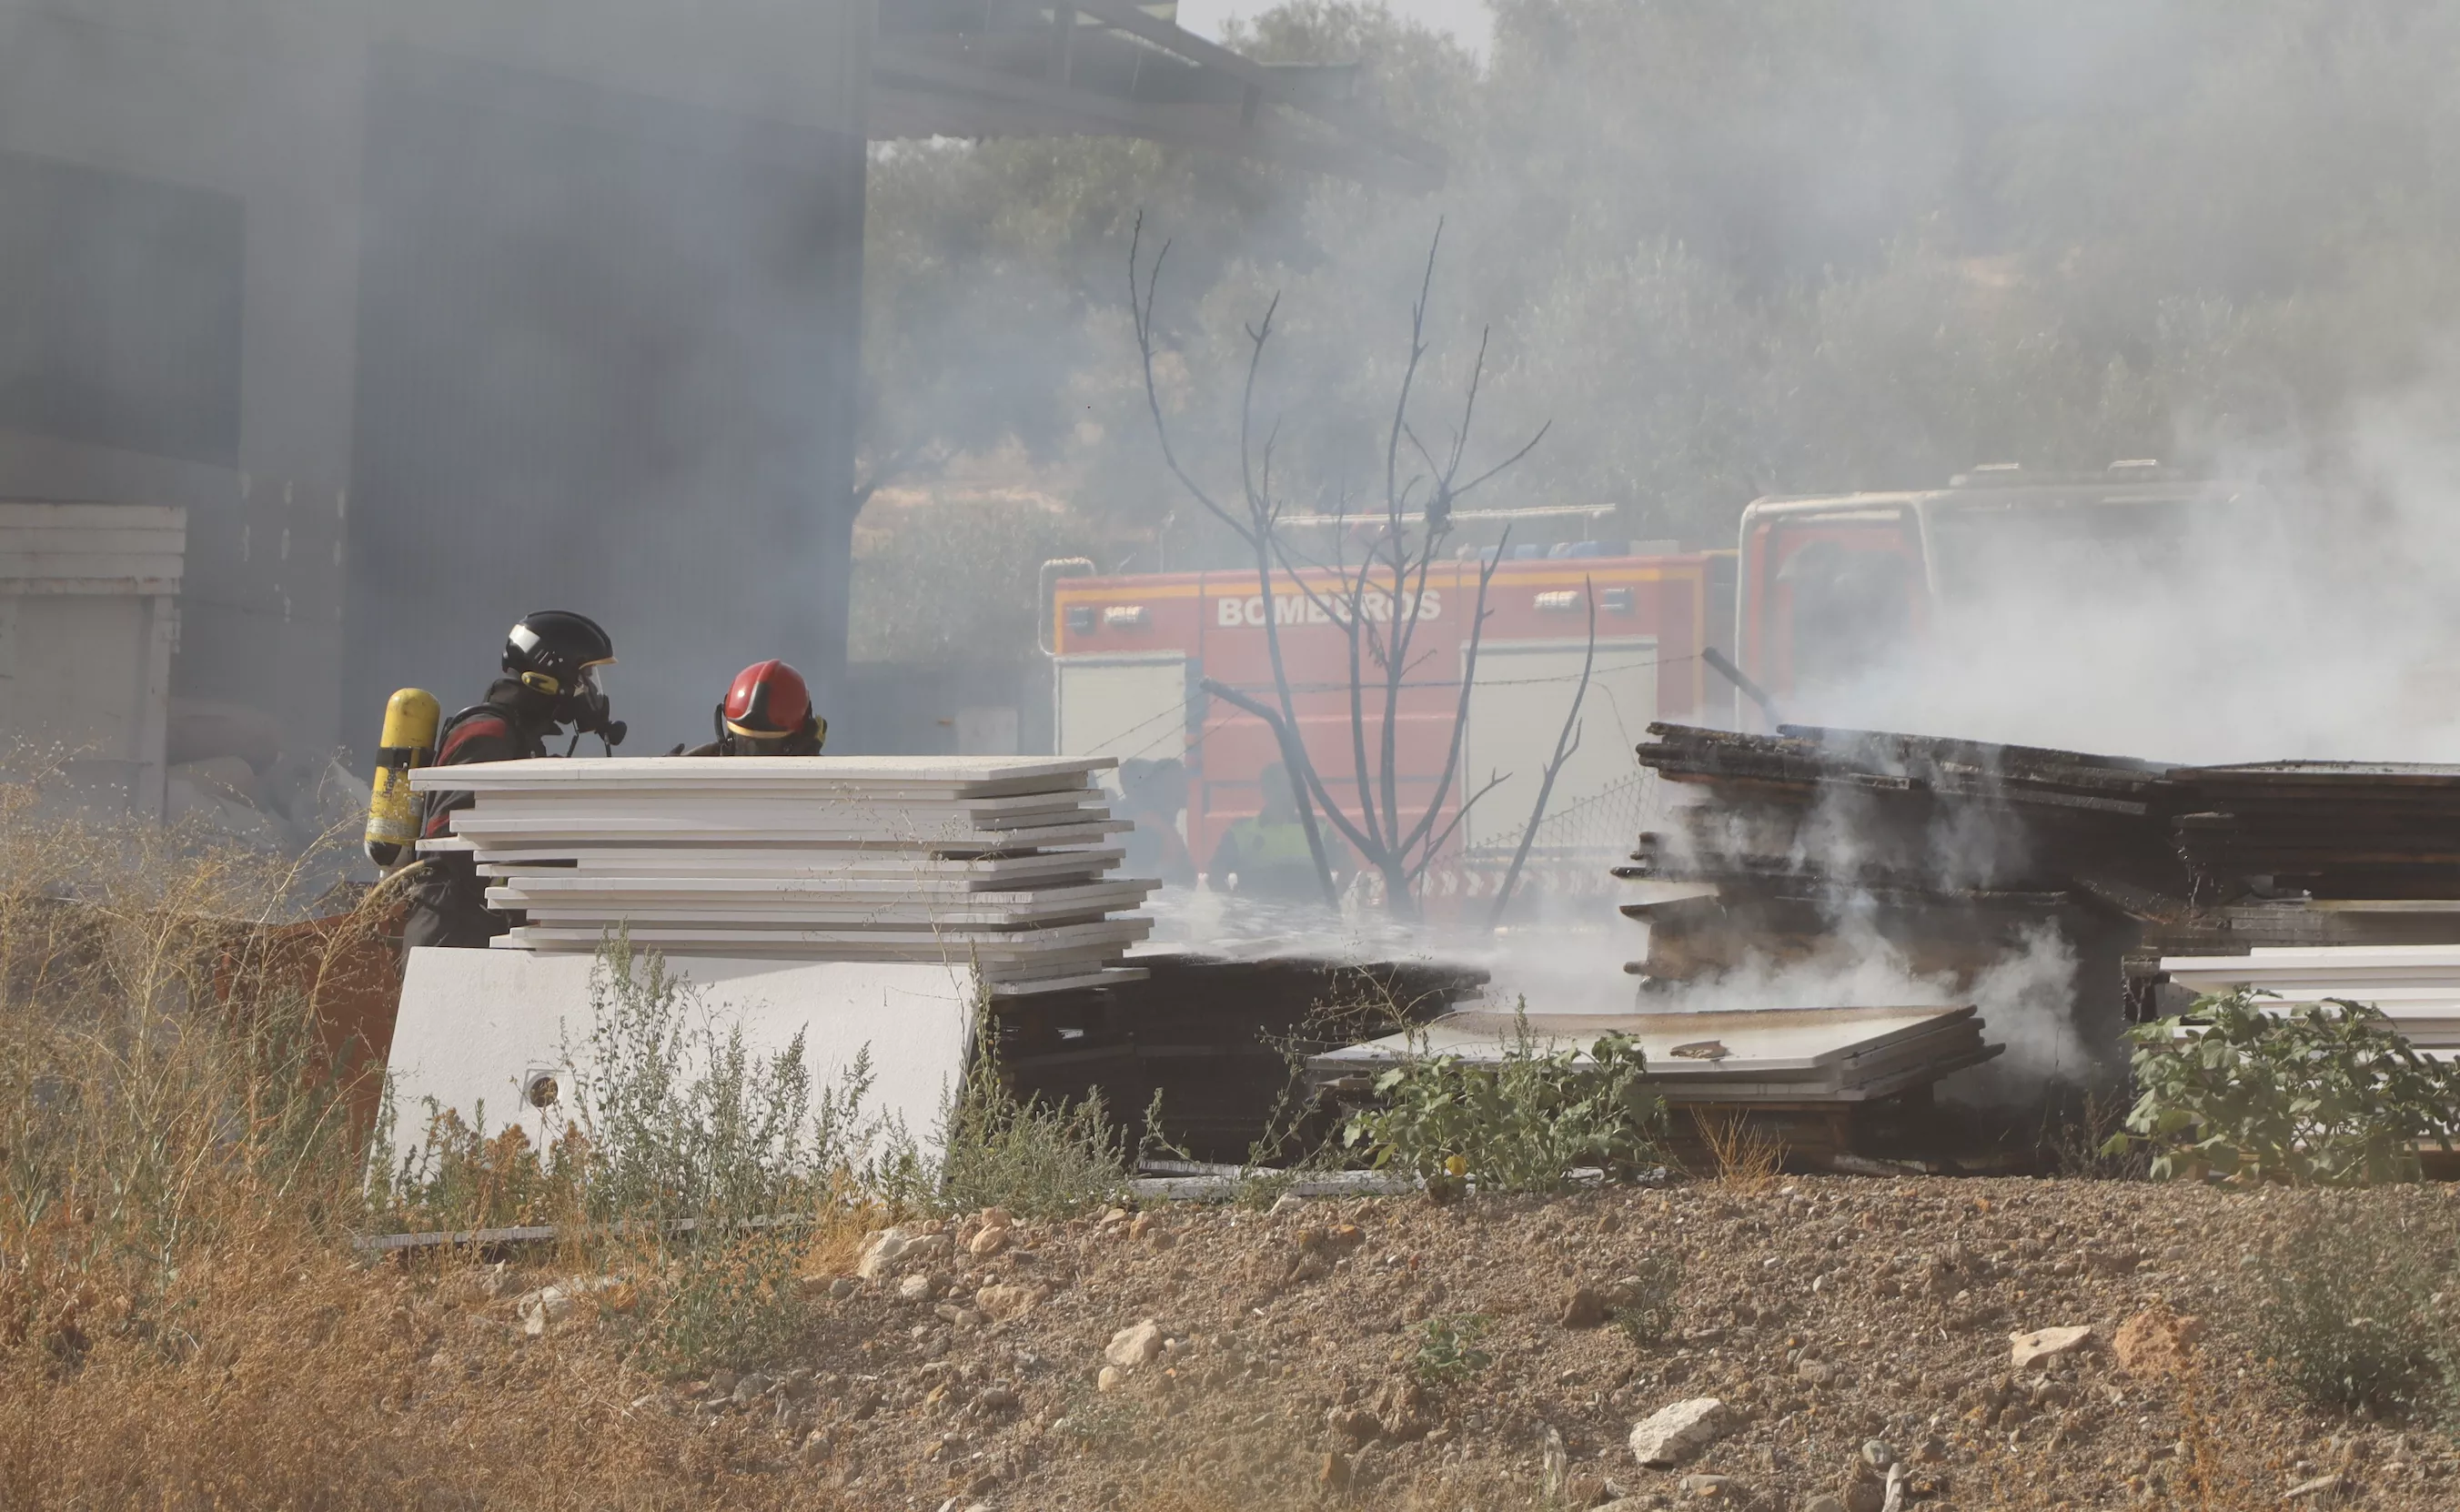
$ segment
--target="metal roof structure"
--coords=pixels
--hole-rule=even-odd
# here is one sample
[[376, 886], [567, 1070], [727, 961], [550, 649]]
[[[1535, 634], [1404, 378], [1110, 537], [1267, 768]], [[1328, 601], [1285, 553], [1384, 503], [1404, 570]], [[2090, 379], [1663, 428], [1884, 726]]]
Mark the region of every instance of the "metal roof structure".
[[1124, 136], [1276, 161], [1369, 183], [1423, 191], [1440, 186], [1449, 164], [1440, 147], [1390, 128], [1356, 96], [1356, 66], [1260, 64], [1177, 26], [1175, 3], [1142, 5], [1122, 0], [882, 0], [872, 52], [868, 135], [874, 139], [1084, 135]]

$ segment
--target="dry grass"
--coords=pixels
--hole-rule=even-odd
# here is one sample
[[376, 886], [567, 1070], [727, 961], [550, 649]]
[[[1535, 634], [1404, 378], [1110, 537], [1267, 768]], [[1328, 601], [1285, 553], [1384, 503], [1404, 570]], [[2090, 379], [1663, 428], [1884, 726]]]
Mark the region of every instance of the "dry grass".
[[831, 1277], [852, 1273], [863, 1239], [873, 1230], [884, 1226], [901, 1215], [895, 1209], [859, 1191], [842, 1188], [836, 1198], [823, 1205], [820, 1217], [813, 1224], [796, 1267], [801, 1275], [816, 1277]]
[[[564, 1249], [500, 1277], [467, 1252], [361, 1261], [347, 1241], [369, 1228], [476, 1226], [521, 1216], [600, 1218], [569, 1160], [507, 1139], [451, 1139], [454, 1178], [405, 1189], [363, 1182], [355, 1063], [326, 1029], [375, 921], [308, 931], [305, 872], [186, 837], [53, 822], [0, 786], [0, 1508], [15, 1509], [551, 1509], [935, 1506], [946, 1467], [922, 1457], [939, 1423], [884, 1412], [828, 1456], [801, 1457], [774, 1421], [670, 1410], [677, 1337], [746, 1337], [688, 1287], [771, 1282], [774, 1253], [734, 1267], [729, 1246], [701, 1258], [604, 1241], [585, 1223]], [[1176, 1512], [1319, 1503], [1313, 1493], [1254, 1490], [1313, 1480], [1321, 1407], [1295, 1374], [1216, 1384], [1225, 1426], [1210, 1439], [1160, 1432], [1206, 1396], [1171, 1396], [1167, 1417], [1135, 1417], [1136, 1400], [1081, 1391], [1088, 1407], [1115, 1416], [1118, 1442], [1098, 1450], [1036, 1437], [997, 1505], [1025, 1505], [1055, 1484], [1076, 1504]], [[2178, 1412], [2189, 1449], [2169, 1481], [2174, 1505], [2253, 1506], [2280, 1467], [2233, 1464], [2257, 1406], [2187, 1383]], [[1049, 1254], [1168, 1270], [1168, 1289], [1107, 1299], [1087, 1338], [1126, 1315], [1210, 1300], [1217, 1257], [1193, 1246], [1151, 1255], [1085, 1225], [1051, 1225]], [[1362, 1505], [1526, 1506], [1538, 1484], [1518, 1440], [1493, 1439], [1427, 1502], [1401, 1474], [1351, 1495]], [[807, 1195], [814, 1223], [793, 1233], [782, 1274], [842, 1273], [863, 1231], [897, 1214], [842, 1173]], [[794, 1341], [799, 1364], [874, 1372], [915, 1318], [877, 1297], [816, 1335]], [[586, 1302], [579, 1325], [522, 1339], [514, 1296], [552, 1279], [622, 1273], [631, 1284]], [[1772, 1186], [1782, 1151], [1740, 1121], [1703, 1125], [1716, 1183], [1742, 1194]], [[1485, 1273], [1456, 1214], [1394, 1205], [1393, 1246], [1448, 1255], [1454, 1286]], [[2003, 1469], [2015, 1504], [2033, 1504], [2023, 1468], [2041, 1456], [2031, 1441], [1977, 1471], [1976, 1490]], [[1462, 1395], [1480, 1403], [1531, 1391], [1500, 1349], [1496, 1370]], [[1029, 1338], [1053, 1358], [1075, 1346], [1055, 1331]], [[1383, 1362], [1391, 1341], [1379, 1334], [1359, 1348]], [[852, 1468], [872, 1478], [843, 1491], [832, 1480]]]
[[157, 1295], [139, 1293], [140, 1276], [99, 1267], [84, 1277], [95, 1325], [72, 1359], [43, 1347], [11, 1350], [0, 1381], [0, 1503], [22, 1508], [82, 1506], [416, 1508], [512, 1504], [539, 1506], [770, 1504], [779, 1500], [729, 1482], [726, 1448], [664, 1418], [626, 1419], [626, 1405], [643, 1382], [602, 1349], [515, 1352], [500, 1320], [457, 1304], [450, 1274], [359, 1267], [314, 1236], [267, 1230], [186, 1257], [180, 1275]]
[[[620, 1508], [839, 1505], [823, 1475], [780, 1475], [795, 1446], [741, 1415], [713, 1423], [633, 1405], [687, 1371], [768, 1363], [798, 1346], [809, 1307], [795, 1277], [846, 1271], [862, 1234], [895, 1213], [841, 1159], [849, 1130], [828, 1124], [831, 1096], [775, 1067], [710, 1043], [715, 1070], [677, 1082], [670, 1122], [647, 1103], [636, 1127], [538, 1151], [514, 1133], [484, 1139], [448, 1118], [428, 1129], [429, 1166], [412, 1179], [361, 1161], [380, 1129], [380, 1046], [360, 1032], [370, 1002], [389, 1002], [393, 961], [379, 906], [319, 922], [318, 857], [284, 862], [176, 831], [75, 821], [43, 812], [30, 788], [0, 783], [0, 1505], [9, 1508]], [[362, 1260], [349, 1241], [370, 1231], [472, 1228], [545, 1220], [568, 1226], [558, 1251], [520, 1257], [538, 1268], [504, 1278], [462, 1251]], [[572, 1275], [628, 1278], [583, 1305], [601, 1324], [520, 1338], [514, 1293]], [[809, 1224], [677, 1243], [635, 1220], [754, 1214], [807, 1214]], [[655, 1038], [661, 1003], [633, 996], [628, 1030]], [[944, 1174], [932, 1167], [901, 1198], [934, 1202]]]
[[[371, 1205], [392, 1194], [363, 1184], [367, 1047], [333, 1043], [378, 919], [306, 930], [308, 869], [180, 833], [63, 820], [42, 813], [28, 788], [0, 785], [0, 1504], [8, 1507], [337, 1508], [768, 1506], [790, 1500], [773, 1478], [744, 1473], [737, 1435], [626, 1412], [648, 1381], [600, 1330], [516, 1349], [508, 1308], [477, 1286], [475, 1257], [362, 1265], [346, 1243], [350, 1232], [402, 1219]], [[562, 1202], [534, 1153], [498, 1140], [474, 1155], [467, 1183], [425, 1191], [421, 1222], [453, 1225]]]
[[1787, 1146], [1751, 1121], [1743, 1112], [1692, 1110], [1691, 1118], [1707, 1157], [1707, 1171], [1695, 1173], [1727, 1192], [1739, 1196], [1761, 1196], [1774, 1189], [1781, 1176]]

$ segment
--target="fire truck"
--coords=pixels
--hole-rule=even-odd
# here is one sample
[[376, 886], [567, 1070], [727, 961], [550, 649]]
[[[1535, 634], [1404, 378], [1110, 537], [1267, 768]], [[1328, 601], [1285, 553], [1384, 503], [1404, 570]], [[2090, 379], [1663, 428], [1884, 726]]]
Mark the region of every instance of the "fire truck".
[[[1480, 795], [1428, 874], [1428, 901], [1490, 895], [1510, 864], [1580, 684], [1593, 599], [1597, 640], [1577, 748], [1555, 782], [1523, 881], [1524, 889], [1601, 891], [1611, 883], [1604, 866], [1631, 847], [1644, 783], [1633, 753], [1652, 720], [1729, 721], [1732, 690], [1701, 657], [1731, 626], [1731, 554], [1568, 543], [1495, 561], [1465, 714], [1461, 700], [1483, 562], [1476, 554], [1434, 564], [1426, 579], [1396, 719], [1399, 808], [1410, 820], [1434, 803], [1442, 831], [1466, 795]], [[1328, 790], [1354, 811], [1357, 799], [1347, 635], [1323, 607], [1340, 596], [1335, 574], [1276, 575], [1267, 595], [1251, 569], [1056, 578], [1047, 597], [1058, 753], [1179, 763], [1185, 779], [1181, 832], [1195, 866], [1205, 869], [1228, 825], [1260, 810], [1264, 770], [1281, 757], [1272, 728], [1199, 687], [1207, 678], [1278, 708], [1266, 643], [1267, 622], [1278, 631], [1304, 749]], [[1368, 667], [1363, 701], [1371, 770], [1381, 746], [1382, 674]], [[1376, 593], [1364, 604], [1368, 618], [1409, 612]], [[1448, 784], [1444, 775], [1457, 722], [1459, 758]]]
[[2089, 600], [2161, 590], [2160, 578], [2192, 552], [2225, 536], [2242, 543], [2272, 522], [2271, 500], [2258, 485], [2189, 476], [2151, 460], [2127, 460], [2100, 472], [2044, 474], [2006, 464], [1979, 467], [1934, 490], [1761, 498], [1745, 508], [1740, 527], [1734, 658], [1763, 698], [1741, 701], [1742, 723], [1766, 728], [1785, 717], [1853, 725], [1850, 691], [1857, 680], [1920, 641], [1943, 619], [2013, 592], [2058, 595], [2087, 614]]
[[[1940, 622], [2015, 583], [2076, 596], [2157, 590], [2159, 575], [2220, 528], [2240, 539], [2269, 519], [2260, 490], [2134, 460], [2091, 473], [2039, 474], [2011, 465], [1980, 466], [1933, 490], [1760, 498], [1744, 509], [1735, 551], [1681, 551], [1668, 544], [1556, 544], [1497, 564], [1452, 781], [1439, 796], [1459, 698], [1480, 564], [1475, 555], [1438, 564], [1430, 578], [1399, 718], [1401, 808], [1413, 817], [1433, 800], [1446, 812], [1500, 774], [1430, 873], [1430, 900], [1490, 892], [1516, 849], [1580, 676], [1590, 593], [1598, 607], [1597, 651], [1579, 748], [1558, 780], [1533, 847], [1538, 890], [1599, 892], [1639, 826], [1647, 790], [1633, 752], [1655, 720], [1762, 729], [1797, 716], [1853, 723], [1851, 704], [1827, 696], [1921, 642]], [[1280, 632], [1305, 749], [1329, 790], [1355, 802], [1347, 640], [1293, 577], [1277, 577], [1268, 599], [1249, 570], [1057, 579], [1047, 596], [1058, 751], [1180, 762], [1186, 777], [1182, 835], [1199, 869], [1229, 824], [1258, 811], [1262, 773], [1279, 755], [1269, 727], [1200, 690], [1206, 677], [1275, 705], [1264, 634], [1267, 616]], [[1366, 701], [1371, 756], [1379, 732], [1381, 688], [1370, 670]], [[1323, 573], [1310, 584], [1323, 596], [1336, 581]], [[1744, 696], [1717, 662], [1741, 671]]]

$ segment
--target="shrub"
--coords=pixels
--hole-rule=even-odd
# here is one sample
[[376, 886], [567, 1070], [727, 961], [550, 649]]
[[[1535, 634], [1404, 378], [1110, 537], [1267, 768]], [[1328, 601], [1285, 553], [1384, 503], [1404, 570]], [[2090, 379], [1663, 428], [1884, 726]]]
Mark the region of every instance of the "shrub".
[[2370, 1184], [2417, 1177], [2416, 1141], [2432, 1140], [2448, 1148], [2460, 1128], [2460, 1075], [2416, 1054], [2371, 1006], [2340, 1001], [2281, 1012], [2268, 1011], [2244, 990], [2199, 998], [2189, 1012], [2129, 1030], [2138, 1100], [2103, 1152], [2115, 1157], [2139, 1143], [2151, 1150], [2150, 1173], [2156, 1178], [2208, 1173], [2301, 1184]]
[[880, 1128], [860, 1117], [873, 1079], [867, 1049], [859, 1052], [835, 1086], [814, 1091], [802, 1033], [765, 1059], [751, 1054], [738, 1023], [718, 1032], [690, 985], [674, 976], [656, 952], [634, 953], [621, 938], [604, 947], [592, 981], [591, 1075], [579, 1089], [586, 1163], [586, 1202], [600, 1219], [742, 1219], [809, 1208], [834, 1174], [863, 1164]]
[[[581, 1167], [576, 1131], [562, 1150], [539, 1151], [518, 1124], [487, 1132], [483, 1101], [474, 1108], [470, 1120], [428, 1098], [424, 1109], [425, 1128], [419, 1146], [390, 1166], [378, 1162], [370, 1175], [371, 1221], [388, 1227], [471, 1229], [577, 1221], [583, 1216], [578, 1183]], [[373, 1149], [391, 1149], [397, 1112], [389, 1103], [379, 1120]]]
[[2242, 1329], [2247, 1346], [2295, 1392], [2322, 1407], [2376, 1415], [2402, 1415], [2433, 1405], [2449, 1396], [2454, 1337], [2439, 1295], [2451, 1280], [2454, 1235], [2447, 1223], [2431, 1225], [2371, 1205], [2343, 1204], [2289, 1226], [2277, 1251], [2258, 1258], [2252, 1269], [2252, 1293]]
[[646, 1302], [619, 1323], [627, 1352], [649, 1367], [676, 1373], [772, 1359], [789, 1346], [808, 1318], [795, 1275], [816, 1218], [870, 1187], [873, 1145], [888, 1131], [861, 1114], [872, 1077], [867, 1053], [859, 1053], [835, 1084], [815, 1088], [801, 1034], [766, 1057], [753, 1053], [738, 1023], [719, 1026], [696, 990], [653, 951], [636, 951], [620, 936], [604, 946], [592, 975], [588, 1050], [564, 1047], [567, 1061], [589, 1068], [573, 1091], [577, 1118], [547, 1150], [533, 1150], [517, 1127], [495, 1133], [431, 1107], [424, 1144], [385, 1175], [381, 1194], [401, 1223], [411, 1214], [467, 1226], [553, 1219], [580, 1226], [570, 1248], [605, 1248], [636, 1257], [646, 1274]]
[[684, 1220], [720, 1224], [807, 1210], [866, 1166], [884, 1125], [861, 1114], [873, 1078], [867, 1051], [859, 1052], [834, 1085], [815, 1089], [801, 1033], [766, 1058], [753, 1054], [739, 1023], [719, 1028], [692, 985], [669, 971], [663, 958], [617, 938], [603, 948], [592, 976], [588, 1050], [564, 1045], [566, 1061], [590, 1067], [573, 1090], [574, 1119], [546, 1150], [534, 1150], [518, 1127], [487, 1133], [482, 1104], [466, 1123], [456, 1112], [428, 1105], [423, 1143], [377, 1177], [376, 1190], [395, 1222], [457, 1218], [471, 1225], [542, 1216], [662, 1231]]
[[2152, 1154], [2145, 1141], [2125, 1139], [2131, 1103], [2122, 1089], [2083, 1088], [2052, 1091], [2045, 1106], [2035, 1148], [2052, 1173], [2065, 1178], [2087, 1180], [2144, 1180], [2150, 1173]]
[[373, 938], [374, 920], [352, 920], [319, 933], [296, 923], [312, 908], [318, 855], [284, 862], [177, 828], [46, 817], [32, 787], [0, 781], [0, 1253], [18, 1252], [32, 1232], [77, 1233], [82, 1259], [164, 1268], [188, 1247], [258, 1225], [273, 1211], [325, 1232], [350, 1227], [362, 1214], [349, 1075], [318, 1035], [318, 1003], [332, 966]]
[[641, 1361], [674, 1374], [776, 1358], [809, 1322], [809, 1308], [795, 1279], [814, 1219], [841, 1194], [845, 1177], [867, 1166], [881, 1126], [861, 1117], [872, 1077], [867, 1049], [858, 1053], [835, 1085], [815, 1090], [801, 1033], [765, 1059], [751, 1053], [738, 1022], [719, 1031], [690, 985], [674, 976], [655, 952], [635, 953], [621, 937], [604, 948], [592, 982], [591, 1074], [580, 1085], [580, 1138], [559, 1147], [580, 1160], [582, 1199], [592, 1219], [641, 1225], [660, 1265], [652, 1303], [630, 1322], [629, 1350]]
[[1616, 1283], [1622, 1292], [1610, 1310], [1610, 1317], [1633, 1344], [1642, 1349], [1652, 1348], [1671, 1337], [1676, 1322], [1679, 1291], [1684, 1272], [1683, 1257], [1676, 1252], [1662, 1252], [1642, 1258], [1628, 1277]]
[[1782, 1141], [1752, 1121], [1748, 1113], [1733, 1109], [1716, 1114], [1694, 1108], [1691, 1115], [1714, 1182], [1728, 1191], [1744, 1196], [1761, 1196], [1773, 1188], [1781, 1175], [1787, 1151]]
[[1410, 1362], [1413, 1374], [1430, 1386], [1458, 1385], [1481, 1374], [1492, 1362], [1492, 1354], [1477, 1345], [1492, 1321], [1483, 1314], [1461, 1314], [1431, 1317], [1419, 1324], [1417, 1346]]
[[[1023, 1218], [1062, 1217], [1111, 1204], [1125, 1195], [1132, 1163], [1126, 1134], [1113, 1127], [1098, 1093], [1073, 1104], [1017, 1097], [1000, 1075], [988, 1024], [977, 1033], [977, 1049], [965, 1084], [943, 1111], [936, 1167], [924, 1183], [926, 1203], [950, 1214], [999, 1205]], [[1157, 1119], [1158, 1103], [1147, 1112], [1148, 1128]]]
[[1495, 1063], [1475, 1065], [1454, 1054], [1425, 1054], [1422, 1040], [1402, 1063], [1383, 1073], [1374, 1083], [1381, 1104], [1352, 1116], [1343, 1131], [1346, 1145], [1366, 1148], [1377, 1169], [1396, 1170], [1426, 1181], [1438, 1194], [1466, 1182], [1485, 1191], [1553, 1192], [1566, 1187], [1570, 1170], [1586, 1166], [1625, 1173], [1646, 1164], [1655, 1154], [1664, 1105], [1646, 1087], [1644, 1057], [1637, 1043], [1622, 1035], [1601, 1036], [1587, 1049], [1543, 1046], [1529, 1033], [1524, 1010]]
[[652, 1290], [651, 1306], [620, 1323], [629, 1354], [639, 1363], [671, 1376], [703, 1373], [720, 1366], [741, 1366], [783, 1358], [810, 1326], [815, 1310], [795, 1280], [803, 1246], [798, 1227], [774, 1226], [713, 1227], [674, 1249]]

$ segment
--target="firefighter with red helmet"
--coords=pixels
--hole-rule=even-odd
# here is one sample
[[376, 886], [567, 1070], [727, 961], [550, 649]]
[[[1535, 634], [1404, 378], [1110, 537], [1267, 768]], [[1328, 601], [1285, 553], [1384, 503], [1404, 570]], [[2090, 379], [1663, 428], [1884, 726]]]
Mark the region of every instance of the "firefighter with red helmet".
[[[501, 664], [504, 675], [490, 686], [483, 700], [445, 720], [436, 734], [435, 765], [456, 765], [545, 756], [547, 738], [570, 726], [574, 746], [585, 733], [599, 735], [609, 753], [626, 735], [626, 723], [613, 719], [601, 671], [615, 661], [611, 639], [594, 620], [568, 610], [545, 610], [525, 615], [507, 634]], [[409, 911], [404, 945], [480, 948], [514, 926], [512, 917], [486, 907], [484, 884], [468, 853], [431, 853], [408, 891]], [[474, 803], [471, 792], [433, 792], [425, 808], [421, 836], [429, 841], [450, 835], [451, 814]]]
[[828, 725], [813, 707], [808, 688], [799, 671], [781, 660], [772, 659], [751, 665], [738, 673], [713, 715], [714, 739], [678, 754], [700, 756], [818, 756], [824, 744]]

